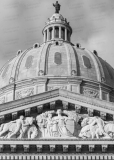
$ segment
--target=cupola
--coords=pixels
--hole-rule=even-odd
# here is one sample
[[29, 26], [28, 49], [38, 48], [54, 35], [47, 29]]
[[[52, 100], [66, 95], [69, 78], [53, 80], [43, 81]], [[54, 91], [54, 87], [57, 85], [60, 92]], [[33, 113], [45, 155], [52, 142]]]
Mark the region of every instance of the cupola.
[[45, 26], [42, 32], [44, 37], [44, 42], [50, 41], [53, 40], [61, 40], [70, 42], [70, 38], [72, 33], [72, 29], [69, 24], [69, 21], [68, 23], [66, 18], [64, 18], [60, 13], [59, 15], [60, 8], [60, 4], [58, 2], [57, 0], [55, 4], [52, 5], [55, 7], [55, 13], [50, 17], [52, 18], [48, 18], [48, 21], [47, 21]]

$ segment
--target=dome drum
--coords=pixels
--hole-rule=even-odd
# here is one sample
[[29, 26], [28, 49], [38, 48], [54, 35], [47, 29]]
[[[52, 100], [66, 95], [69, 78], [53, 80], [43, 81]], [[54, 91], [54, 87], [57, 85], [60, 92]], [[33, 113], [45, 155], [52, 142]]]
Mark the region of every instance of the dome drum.
[[97, 98], [102, 100], [106, 100], [108, 101], [110, 100], [109, 95], [109, 91], [110, 93], [109, 87], [104, 85], [103, 87], [99, 87], [99, 85], [98, 83], [94, 83], [94, 81], [90, 81], [86, 79], [86, 80], [81, 78], [72, 76], [68, 77], [55, 77], [41, 76], [40, 78], [24, 80], [24, 81], [17, 82], [16, 84], [12, 84], [7, 86], [3, 88], [2, 89], [0, 93], [0, 104], [15, 100], [16, 100], [27, 97], [42, 93], [43, 92], [49, 91], [52, 90], [59, 88], [60, 89], [68, 90], [75, 93], [84, 95], [85, 96], [93, 98]]

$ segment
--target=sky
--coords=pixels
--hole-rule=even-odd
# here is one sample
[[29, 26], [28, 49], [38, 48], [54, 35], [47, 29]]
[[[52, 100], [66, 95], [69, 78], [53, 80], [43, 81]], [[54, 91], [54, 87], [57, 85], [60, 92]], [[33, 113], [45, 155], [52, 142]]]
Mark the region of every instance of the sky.
[[[16, 56], [18, 50], [24, 50], [30, 47], [35, 43], [42, 43], [43, 41], [42, 30], [45, 25], [46, 20], [51, 17], [55, 11], [53, 4], [57, 0], [0, 0], [0, 69], [7, 61]], [[82, 47], [83, 47], [92, 51], [95, 50], [97, 51], [99, 56], [105, 60], [114, 68], [114, 53], [113, 49], [114, 43], [114, 0], [58, 0], [61, 6], [60, 14], [69, 21], [71, 26], [73, 30], [71, 40], [73, 44], [80, 43]]]

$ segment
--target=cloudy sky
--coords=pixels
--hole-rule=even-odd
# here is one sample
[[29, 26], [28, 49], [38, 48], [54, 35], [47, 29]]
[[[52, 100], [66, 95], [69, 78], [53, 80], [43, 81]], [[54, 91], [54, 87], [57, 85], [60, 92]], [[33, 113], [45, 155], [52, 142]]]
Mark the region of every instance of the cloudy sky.
[[[47, 20], [54, 12], [54, 8], [52, 4], [57, 0], [0, 0], [0, 68], [10, 59], [16, 55], [16, 53], [19, 49], [24, 50], [32, 46], [35, 42], [43, 43], [42, 30]], [[72, 38], [71, 39], [74, 44], [79, 42], [84, 47], [90, 50], [97, 50], [99, 56], [101, 57], [109, 63], [114, 67], [114, 53], [113, 49], [114, 43], [114, 0], [58, 0], [61, 5], [61, 9], [60, 13], [69, 21], [71, 26], [73, 30]]]

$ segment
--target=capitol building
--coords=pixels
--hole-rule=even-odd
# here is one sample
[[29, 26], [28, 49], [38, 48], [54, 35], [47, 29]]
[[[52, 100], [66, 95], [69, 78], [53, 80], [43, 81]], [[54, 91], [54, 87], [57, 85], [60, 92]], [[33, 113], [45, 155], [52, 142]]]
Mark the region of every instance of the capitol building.
[[55, 13], [48, 19], [42, 31], [43, 37], [43, 43], [41, 44], [37, 43], [28, 49], [23, 51], [19, 50], [17, 53], [16, 57], [7, 62], [0, 70], [0, 159], [9, 160], [88, 160], [113, 160], [114, 158], [114, 80], [114, 69], [104, 60], [99, 56], [96, 50], [91, 51], [82, 47], [79, 43], [75, 44], [71, 43], [71, 38], [73, 31], [68, 20], [59, 13], [62, 6], [56, 1], [53, 5], [55, 9]]

